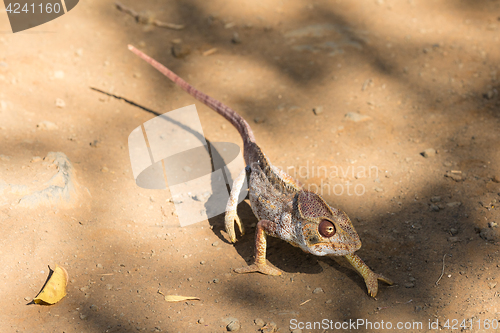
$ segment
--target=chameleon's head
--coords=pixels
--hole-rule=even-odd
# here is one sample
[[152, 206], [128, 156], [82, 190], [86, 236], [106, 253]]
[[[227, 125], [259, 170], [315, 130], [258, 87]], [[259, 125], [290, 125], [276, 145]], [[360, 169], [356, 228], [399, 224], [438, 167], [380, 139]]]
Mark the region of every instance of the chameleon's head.
[[342, 211], [331, 207], [318, 195], [312, 192], [301, 190], [296, 197], [296, 201], [298, 213], [301, 220], [303, 243], [303, 248], [315, 255], [321, 256], [330, 255], [343, 256], [357, 251], [361, 246], [361, 242], [348, 216]]

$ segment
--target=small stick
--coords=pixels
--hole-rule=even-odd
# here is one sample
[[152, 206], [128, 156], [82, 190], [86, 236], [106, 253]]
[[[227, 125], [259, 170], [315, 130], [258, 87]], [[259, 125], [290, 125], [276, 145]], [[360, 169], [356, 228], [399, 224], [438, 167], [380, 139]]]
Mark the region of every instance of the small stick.
[[164, 22], [154, 19], [150, 16], [144, 14], [138, 13], [134, 10], [130, 8], [129, 8], [117, 1], [115, 5], [117, 9], [126, 13], [132, 16], [137, 22], [142, 23], [150, 23], [159, 27], [172, 29], [177, 30], [179, 30], [184, 29], [185, 25], [176, 24], [172, 23]]
[[445, 258], [447, 254], [446, 253], [443, 257], [443, 262], [442, 271], [440, 276], [436, 282], [435, 283], [436, 286], [438, 286], [439, 281], [440, 281], [444, 274], [445, 264]]
[[203, 56], [208, 56], [216, 52], [217, 52], [217, 48], [212, 48], [202, 53]]
[[310, 301], [312, 300], [310, 299], [309, 299], [305, 301], [298, 306], [301, 306], [309, 302]]

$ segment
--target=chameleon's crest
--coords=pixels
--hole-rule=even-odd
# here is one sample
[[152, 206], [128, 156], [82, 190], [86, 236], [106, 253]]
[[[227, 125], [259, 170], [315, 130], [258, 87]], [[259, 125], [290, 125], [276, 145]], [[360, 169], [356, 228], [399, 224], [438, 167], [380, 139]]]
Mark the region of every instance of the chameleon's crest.
[[304, 220], [302, 232], [306, 246], [308, 251], [316, 255], [346, 255], [357, 251], [361, 246], [361, 242], [348, 217], [344, 212], [331, 207], [318, 195], [312, 192], [306, 191], [300, 191], [297, 197], [297, 206], [300, 217]]

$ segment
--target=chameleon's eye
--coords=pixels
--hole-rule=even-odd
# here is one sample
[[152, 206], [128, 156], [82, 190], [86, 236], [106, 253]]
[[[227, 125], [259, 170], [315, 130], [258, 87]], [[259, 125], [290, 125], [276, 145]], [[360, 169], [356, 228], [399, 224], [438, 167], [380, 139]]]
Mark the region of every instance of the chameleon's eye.
[[321, 236], [327, 238], [329, 238], [335, 235], [336, 231], [335, 227], [333, 223], [327, 220], [322, 220], [319, 225], [318, 230]]

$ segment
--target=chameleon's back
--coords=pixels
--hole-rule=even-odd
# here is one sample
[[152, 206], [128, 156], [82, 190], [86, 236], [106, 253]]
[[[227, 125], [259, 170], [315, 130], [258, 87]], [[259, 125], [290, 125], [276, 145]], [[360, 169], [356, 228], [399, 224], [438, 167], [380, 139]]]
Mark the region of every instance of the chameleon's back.
[[293, 210], [294, 208], [293, 204], [296, 197], [300, 190], [295, 183], [292, 183], [283, 178], [289, 176], [283, 173], [278, 174], [279, 170], [271, 166], [267, 158], [256, 144], [252, 145], [249, 159], [254, 161], [250, 165], [249, 188], [253, 189], [249, 193], [249, 197], [252, 209], [258, 220], [268, 220], [275, 223], [271, 235], [293, 243], [297, 240], [296, 233], [296, 226], [292, 220], [294, 214]]

